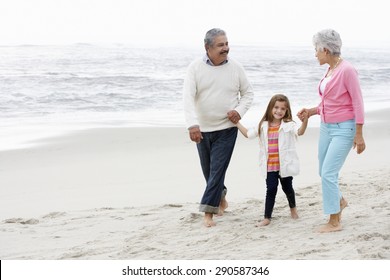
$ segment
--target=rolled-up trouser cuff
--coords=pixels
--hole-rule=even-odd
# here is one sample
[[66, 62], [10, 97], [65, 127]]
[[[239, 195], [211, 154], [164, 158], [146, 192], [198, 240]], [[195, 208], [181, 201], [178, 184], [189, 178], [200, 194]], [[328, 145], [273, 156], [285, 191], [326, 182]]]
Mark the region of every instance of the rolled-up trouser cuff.
[[201, 204], [199, 207], [199, 211], [202, 212], [209, 213], [218, 214], [219, 210], [219, 207], [214, 207], [209, 205], [205, 205]]

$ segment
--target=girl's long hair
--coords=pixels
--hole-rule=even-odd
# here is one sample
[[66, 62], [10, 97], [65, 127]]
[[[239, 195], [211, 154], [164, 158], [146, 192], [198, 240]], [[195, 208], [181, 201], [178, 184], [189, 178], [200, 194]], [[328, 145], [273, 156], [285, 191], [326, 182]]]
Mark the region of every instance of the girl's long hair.
[[288, 97], [282, 94], [275, 94], [270, 100], [267, 107], [266, 111], [260, 121], [258, 128], [258, 133], [260, 137], [262, 123], [265, 121], [269, 122], [273, 120], [273, 117], [272, 110], [278, 100], [280, 102], [285, 102], [287, 108], [286, 113], [283, 119], [284, 122], [288, 122], [293, 121], [290, 103]]

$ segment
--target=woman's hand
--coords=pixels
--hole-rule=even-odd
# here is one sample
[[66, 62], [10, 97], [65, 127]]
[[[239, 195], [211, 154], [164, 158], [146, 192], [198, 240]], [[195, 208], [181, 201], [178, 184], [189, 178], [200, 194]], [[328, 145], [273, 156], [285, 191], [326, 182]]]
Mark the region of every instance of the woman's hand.
[[362, 153], [365, 149], [366, 148], [365, 143], [363, 136], [363, 125], [361, 124], [357, 124], [356, 127], [356, 133], [354, 139], [353, 146], [354, 150], [356, 147], [357, 154], [358, 154]]

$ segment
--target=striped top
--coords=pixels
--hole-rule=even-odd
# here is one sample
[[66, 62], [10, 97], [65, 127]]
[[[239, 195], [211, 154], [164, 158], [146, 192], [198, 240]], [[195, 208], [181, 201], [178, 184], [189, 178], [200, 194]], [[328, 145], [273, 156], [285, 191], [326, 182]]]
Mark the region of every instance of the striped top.
[[279, 131], [280, 125], [277, 126], [268, 128], [268, 152], [267, 171], [270, 172], [279, 171], [280, 169], [279, 155], [278, 142]]

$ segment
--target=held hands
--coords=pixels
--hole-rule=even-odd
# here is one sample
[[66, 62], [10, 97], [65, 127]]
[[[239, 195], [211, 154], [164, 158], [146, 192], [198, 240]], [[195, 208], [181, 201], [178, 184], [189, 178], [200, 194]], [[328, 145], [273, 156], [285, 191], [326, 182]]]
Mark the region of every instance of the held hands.
[[227, 115], [229, 120], [235, 124], [236, 124], [240, 121], [241, 117], [239, 113], [237, 111], [233, 110], [232, 110], [227, 113]]
[[310, 116], [309, 114], [309, 110], [305, 108], [301, 109], [297, 114], [297, 116], [302, 122], [307, 121]]

